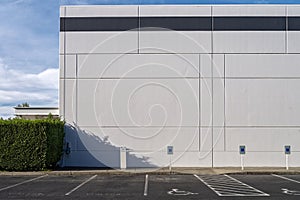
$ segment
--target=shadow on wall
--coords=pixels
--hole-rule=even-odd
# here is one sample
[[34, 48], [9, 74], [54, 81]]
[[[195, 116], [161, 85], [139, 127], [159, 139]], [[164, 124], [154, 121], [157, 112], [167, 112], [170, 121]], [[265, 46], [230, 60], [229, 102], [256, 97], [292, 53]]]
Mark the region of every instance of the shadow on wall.
[[[108, 141], [107, 139], [103, 139], [92, 133], [92, 132], [80, 129], [77, 125], [65, 124], [65, 138], [64, 153], [61, 161], [60, 162], [60, 166], [65, 168], [69, 167], [86, 168], [121, 168], [120, 155], [120, 147], [115, 146]], [[130, 152], [126, 147], [126, 162], [129, 163], [130, 161], [130, 166], [134, 166], [142, 168], [153, 168], [157, 167], [149, 162], [149, 157], [138, 157], [135, 155], [130, 153]], [[66, 150], [67, 146], [71, 149], [68, 154]]]

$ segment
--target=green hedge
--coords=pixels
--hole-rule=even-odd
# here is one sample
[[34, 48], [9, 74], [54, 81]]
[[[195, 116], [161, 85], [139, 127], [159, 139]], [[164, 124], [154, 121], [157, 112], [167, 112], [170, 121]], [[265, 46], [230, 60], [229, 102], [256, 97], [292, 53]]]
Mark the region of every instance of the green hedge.
[[57, 119], [29, 120], [20, 119], [4, 120], [0, 119], [0, 170], [16, 171], [43, 170], [53, 168], [60, 159], [63, 151], [64, 126], [64, 122]]

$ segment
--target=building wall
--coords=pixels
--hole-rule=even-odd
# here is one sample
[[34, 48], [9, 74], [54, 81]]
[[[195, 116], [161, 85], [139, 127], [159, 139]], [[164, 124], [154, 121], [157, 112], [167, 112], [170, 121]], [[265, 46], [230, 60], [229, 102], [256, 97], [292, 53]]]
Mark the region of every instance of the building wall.
[[[160, 167], [169, 165], [171, 159], [172, 166], [185, 167], [209, 167], [240, 166], [239, 145], [246, 145], [245, 166], [285, 166], [284, 145], [291, 145], [290, 166], [300, 166], [300, 103], [299, 99], [300, 79], [300, 6], [270, 5], [152, 5], [115, 6], [62, 6], [60, 11], [61, 21], [60, 44], [60, 113], [68, 123], [66, 140], [70, 145], [72, 153], [64, 156], [63, 165], [97, 167], [101, 166], [120, 167], [120, 147], [127, 147], [127, 167]], [[167, 146], [174, 146], [174, 156], [167, 155]]]

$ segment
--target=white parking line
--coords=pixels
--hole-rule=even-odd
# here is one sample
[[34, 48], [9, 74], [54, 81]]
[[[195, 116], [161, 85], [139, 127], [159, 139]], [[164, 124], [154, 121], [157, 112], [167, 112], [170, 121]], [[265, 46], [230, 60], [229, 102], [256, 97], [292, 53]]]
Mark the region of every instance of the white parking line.
[[199, 176], [195, 174], [194, 175], [195, 177], [207, 186], [219, 196], [270, 196], [270, 195], [263, 192], [238, 180], [228, 175], [223, 175], [225, 176], [219, 175], [215, 175]]
[[282, 179], [283, 179], [293, 182], [300, 184], [300, 182], [286, 177], [274, 174], [271, 175]]
[[144, 196], [147, 196], [148, 190], [148, 174], [146, 174], [145, 177], [145, 181], [144, 192]]
[[68, 196], [69, 195], [81, 187], [85, 184], [97, 177], [97, 175], [95, 175], [91, 177], [76, 187], [64, 195]]
[[22, 182], [12, 185], [5, 187], [0, 189], [0, 191], [3, 191], [17, 186], [27, 183], [40, 179], [45, 177], [49, 175], [47, 174], [42, 176], [41, 176], [28, 180]]

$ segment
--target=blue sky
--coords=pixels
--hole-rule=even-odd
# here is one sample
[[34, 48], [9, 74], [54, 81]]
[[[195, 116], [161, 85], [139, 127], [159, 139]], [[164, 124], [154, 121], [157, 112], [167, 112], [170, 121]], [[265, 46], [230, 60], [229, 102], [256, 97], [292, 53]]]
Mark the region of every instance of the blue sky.
[[14, 116], [12, 107], [23, 102], [27, 102], [32, 106], [58, 106], [58, 44], [59, 22], [59, 5], [88, 4], [183, 4], [181, 3], [190, 4], [201, 3], [205, 4], [244, 3], [263, 3], [267, 4], [276, 3], [300, 3], [300, 0], [1, 0], [0, 7], [0, 82], [0, 116], [5, 118]]

